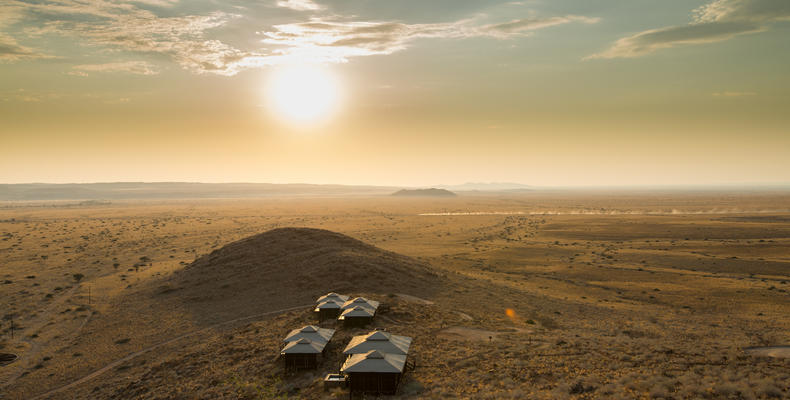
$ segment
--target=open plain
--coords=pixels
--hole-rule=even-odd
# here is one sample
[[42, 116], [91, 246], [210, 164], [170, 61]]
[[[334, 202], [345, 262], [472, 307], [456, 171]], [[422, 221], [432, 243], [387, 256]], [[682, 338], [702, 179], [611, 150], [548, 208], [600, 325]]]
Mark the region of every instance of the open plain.
[[95, 203], [67, 202], [4, 202], [0, 206], [0, 351], [20, 358], [0, 368], [0, 399], [142, 398], [323, 398], [348, 394], [322, 391], [322, 375], [340, 368], [342, 344], [363, 330], [340, 330], [319, 371], [285, 375], [277, 359], [285, 332], [312, 321], [309, 311], [314, 299], [330, 290], [369, 297], [390, 304], [390, 311], [377, 317], [374, 326], [412, 337], [417, 369], [408, 373], [398, 395], [405, 398], [790, 398], [790, 363], [785, 346], [790, 345], [790, 194], [786, 191], [643, 191], [538, 191], [496, 195], [468, 193], [451, 198], [396, 198], [385, 196], [119, 201]]

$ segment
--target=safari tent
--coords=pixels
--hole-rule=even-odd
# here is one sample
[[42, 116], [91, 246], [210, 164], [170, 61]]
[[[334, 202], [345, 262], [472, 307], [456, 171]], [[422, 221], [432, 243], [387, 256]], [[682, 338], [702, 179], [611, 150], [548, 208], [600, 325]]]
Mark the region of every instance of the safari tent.
[[328, 300], [318, 304], [314, 310], [314, 311], [319, 322], [329, 319], [335, 319], [340, 315], [341, 311], [342, 304], [332, 300]]
[[357, 307], [362, 307], [372, 310], [374, 315], [380, 304], [378, 301], [370, 300], [362, 297], [358, 297], [351, 300], [346, 301], [343, 305], [341, 309], [344, 310], [351, 309]]
[[345, 326], [363, 326], [368, 324], [372, 321], [376, 311], [371, 309], [360, 306], [355, 307], [344, 310], [338, 318]]
[[376, 350], [373, 350], [366, 353], [353, 355], [347, 359], [341, 368], [341, 372], [348, 376], [348, 384], [351, 394], [357, 393], [384, 394], [394, 394], [396, 393], [401, 380], [405, 365], [406, 355], [384, 353]]
[[374, 331], [364, 335], [354, 336], [342, 353], [346, 355], [363, 354], [373, 350], [379, 351], [385, 353], [392, 354], [407, 355], [413, 338], [397, 335], [382, 331]]
[[326, 343], [330, 341], [336, 331], [333, 329], [321, 328], [314, 325], [308, 325], [301, 328], [290, 331], [283, 341], [288, 343], [300, 340], [300, 339], [305, 338], [315, 342], [322, 342]]
[[319, 341], [312, 341], [306, 338], [302, 338], [298, 340], [290, 342], [282, 349], [281, 354], [284, 360], [286, 369], [298, 370], [301, 369], [316, 369], [318, 365], [319, 355], [322, 354], [327, 342]]

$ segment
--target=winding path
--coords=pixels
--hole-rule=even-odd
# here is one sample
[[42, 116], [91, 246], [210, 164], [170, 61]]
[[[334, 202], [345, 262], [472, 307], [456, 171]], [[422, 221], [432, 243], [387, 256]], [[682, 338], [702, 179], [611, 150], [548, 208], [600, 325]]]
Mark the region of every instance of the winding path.
[[312, 304], [308, 304], [251, 315], [234, 319], [211, 325], [207, 327], [184, 334], [159, 343], [130, 354], [120, 359], [116, 360], [89, 374], [72, 382], [48, 391], [32, 398], [34, 400], [43, 399], [89, 381], [120, 365], [121, 364], [143, 354], [175, 342], [207, 331], [218, 327], [232, 324], [238, 322], [265, 316], [287, 312], [312, 306]]

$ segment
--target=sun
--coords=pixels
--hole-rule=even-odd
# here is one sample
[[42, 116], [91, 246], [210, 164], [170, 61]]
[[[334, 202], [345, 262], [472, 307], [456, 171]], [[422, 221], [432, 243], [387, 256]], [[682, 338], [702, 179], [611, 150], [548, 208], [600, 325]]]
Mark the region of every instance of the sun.
[[327, 68], [320, 65], [286, 65], [278, 68], [272, 72], [267, 83], [267, 95], [271, 108], [278, 117], [291, 122], [300, 123], [311, 123], [320, 121], [325, 119], [335, 111], [340, 100], [340, 92], [337, 79]]

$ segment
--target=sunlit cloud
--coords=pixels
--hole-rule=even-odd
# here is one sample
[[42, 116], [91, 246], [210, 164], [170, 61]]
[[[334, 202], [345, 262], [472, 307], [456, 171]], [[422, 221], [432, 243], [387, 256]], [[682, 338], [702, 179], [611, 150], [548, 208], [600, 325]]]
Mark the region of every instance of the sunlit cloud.
[[[21, 37], [33, 40], [48, 37], [73, 37], [78, 44], [99, 51], [122, 51], [135, 55], [148, 54], [164, 56], [185, 69], [200, 74], [234, 75], [242, 71], [291, 62], [343, 63], [354, 57], [389, 54], [406, 49], [419, 39], [459, 39], [485, 37], [501, 40], [527, 36], [537, 30], [572, 23], [594, 24], [598, 19], [573, 15], [516, 19], [503, 22], [483, 23], [484, 15], [449, 22], [412, 24], [399, 21], [376, 21], [350, 20], [342, 16], [314, 17], [302, 22], [275, 25], [258, 33], [262, 36], [261, 45], [269, 48], [241, 49], [214, 36], [215, 29], [229, 26], [243, 16], [220, 11], [199, 15], [174, 15], [169, 11], [162, 17], [152, 10], [175, 5], [178, 0], [140, 0], [130, 1], [96, 0], [44, 0], [33, 3], [9, 0], [0, 6], [0, 15], [7, 19], [0, 25], [0, 60], [12, 61], [47, 56], [18, 42]], [[104, 64], [82, 64], [74, 66], [69, 73], [80, 76], [95, 72], [125, 72], [135, 74], [152, 75], [158, 72], [154, 65], [137, 62]], [[304, 11], [324, 9], [312, 0], [280, 0], [275, 3], [281, 7]], [[20, 25], [14, 35], [1, 33], [12, 24]]]
[[480, 31], [495, 36], [508, 37], [514, 35], [549, 27], [576, 22], [591, 24], [599, 22], [599, 18], [594, 18], [582, 16], [570, 15], [568, 16], [561, 16], [545, 18], [533, 18], [519, 19], [503, 23], [493, 24], [481, 27]]
[[280, 7], [288, 8], [299, 11], [312, 11], [321, 10], [325, 8], [311, 0], [278, 0], [276, 4]]
[[724, 41], [739, 35], [767, 31], [772, 23], [790, 20], [790, 1], [784, 0], [716, 0], [693, 11], [693, 21], [687, 25], [666, 27], [648, 30], [617, 40], [608, 50], [586, 57], [586, 59], [629, 58], [644, 56], [659, 50], [684, 45], [703, 44]]
[[155, 75], [159, 73], [158, 69], [151, 63], [143, 61], [129, 61], [123, 62], [97, 64], [86, 64], [73, 66], [70, 75], [87, 76], [92, 72], [105, 73], [118, 73], [116, 72], [144, 75]]
[[[149, 10], [140, 8], [130, 2], [120, 3], [103, 0], [51, 0], [37, 3], [27, 3], [12, 1], [9, 5], [19, 12], [23, 11], [28, 19], [39, 21], [35, 26], [28, 26], [22, 31], [26, 36], [35, 38], [46, 35], [71, 36], [79, 39], [80, 43], [92, 46], [123, 50], [138, 53], [152, 53], [166, 55], [184, 68], [197, 73], [210, 73], [231, 75], [236, 72], [231, 66], [236, 62], [253, 54], [242, 51], [219, 40], [206, 38], [206, 31], [225, 25], [238, 16], [218, 11], [203, 15], [160, 17]], [[136, 1], [140, 3], [163, 6], [172, 5], [173, 1]]]
[[317, 18], [313, 18], [305, 22], [275, 25], [274, 30], [262, 32], [264, 43], [279, 46], [278, 53], [287, 57], [303, 59], [311, 59], [323, 62], [345, 62], [352, 57], [376, 55], [386, 55], [406, 49], [416, 39], [457, 39], [479, 37], [488, 37], [502, 39], [528, 35], [531, 31], [573, 22], [596, 23], [597, 19], [573, 15], [560, 17], [519, 19], [497, 24], [480, 24], [474, 19], [463, 19], [458, 21], [442, 23], [414, 24], [392, 21], [347, 21]]

